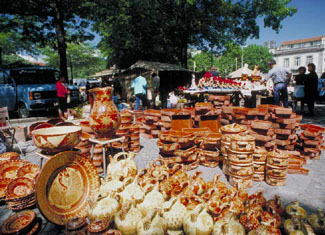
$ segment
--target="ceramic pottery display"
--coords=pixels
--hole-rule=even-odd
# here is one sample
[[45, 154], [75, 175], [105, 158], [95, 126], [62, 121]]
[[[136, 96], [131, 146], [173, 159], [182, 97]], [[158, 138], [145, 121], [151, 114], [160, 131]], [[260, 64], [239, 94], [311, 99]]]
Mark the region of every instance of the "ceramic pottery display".
[[36, 147], [46, 152], [51, 153], [57, 153], [62, 151], [69, 150], [76, 146], [80, 142], [81, 134], [81, 127], [75, 126], [57, 126], [35, 130], [32, 133], [32, 138], [34, 143]]
[[89, 90], [90, 96], [91, 112], [89, 118], [89, 124], [93, 131], [97, 134], [102, 137], [112, 137], [119, 126], [121, 122], [120, 115], [112, 99], [113, 89], [112, 87], [105, 87], [103, 88], [96, 88]]
[[58, 225], [63, 225], [71, 219], [75, 217], [84, 217], [88, 214], [86, 209], [88, 198], [94, 196], [95, 192], [99, 189], [100, 183], [99, 177], [95, 168], [89, 159], [80, 155], [76, 152], [72, 151], [66, 151], [55, 155], [54, 157], [47, 161], [39, 175], [35, 190], [38, 207], [42, 214], [50, 221]]

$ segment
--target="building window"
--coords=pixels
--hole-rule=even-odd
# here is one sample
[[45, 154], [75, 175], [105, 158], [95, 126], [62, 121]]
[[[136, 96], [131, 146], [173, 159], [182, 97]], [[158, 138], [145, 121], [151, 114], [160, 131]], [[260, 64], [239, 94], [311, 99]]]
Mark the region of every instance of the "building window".
[[295, 57], [294, 66], [300, 66], [301, 62], [301, 58], [299, 57]]
[[285, 58], [284, 61], [284, 66], [285, 68], [289, 68], [289, 58]]
[[308, 64], [313, 63], [313, 56], [307, 56], [306, 61], [307, 66]]

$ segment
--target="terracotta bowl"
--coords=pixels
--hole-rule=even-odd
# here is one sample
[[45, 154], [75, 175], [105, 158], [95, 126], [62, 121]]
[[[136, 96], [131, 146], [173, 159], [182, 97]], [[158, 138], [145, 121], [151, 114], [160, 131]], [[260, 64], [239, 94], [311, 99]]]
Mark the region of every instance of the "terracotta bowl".
[[63, 126], [61, 127], [53, 127], [42, 129], [36, 130], [32, 132], [32, 138], [35, 146], [46, 152], [53, 153], [59, 152], [63, 151], [68, 150], [74, 147], [80, 142], [81, 134], [81, 127], [75, 126]]

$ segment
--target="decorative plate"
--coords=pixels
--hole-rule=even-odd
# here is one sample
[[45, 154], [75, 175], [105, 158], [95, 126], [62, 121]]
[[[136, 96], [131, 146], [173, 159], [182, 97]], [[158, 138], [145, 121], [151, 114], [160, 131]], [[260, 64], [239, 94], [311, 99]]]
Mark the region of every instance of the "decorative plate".
[[67, 230], [71, 231], [80, 229], [81, 228], [87, 224], [86, 218], [84, 217], [80, 218], [82, 217], [77, 217], [75, 218], [74, 218], [68, 221], [65, 226]]
[[7, 178], [14, 179], [16, 176], [18, 169], [23, 166], [27, 162], [20, 160], [10, 160], [8, 161], [3, 161], [0, 165], [0, 178]]
[[7, 185], [13, 180], [8, 178], [3, 178], [1, 179], [0, 180], [0, 201], [5, 198], [6, 191]]
[[29, 230], [34, 224], [36, 217], [36, 213], [32, 210], [25, 210], [11, 216], [7, 219], [6, 219], [2, 225], [1, 230], [2, 234], [26, 234], [25, 232]]
[[87, 216], [87, 211], [86, 209], [88, 198], [94, 195], [100, 186], [100, 181], [96, 169], [93, 165], [90, 160], [73, 151], [66, 151], [57, 154], [46, 162], [39, 175], [36, 185], [36, 196], [38, 208], [45, 217], [50, 221], [58, 225], [64, 225], [71, 219], [77, 217], [83, 217]]
[[20, 159], [20, 155], [18, 153], [14, 152], [7, 152], [0, 154], [0, 163], [1, 161], [12, 160], [18, 160]]
[[105, 235], [122, 235], [122, 233], [120, 231], [116, 230], [109, 230], [104, 233], [102, 234]]
[[39, 172], [39, 166], [36, 164], [25, 164], [27, 165], [23, 165], [17, 172], [17, 177], [24, 177], [34, 180]]
[[34, 235], [39, 234], [40, 231], [42, 227], [42, 219], [38, 217], [36, 219], [36, 223], [32, 229], [26, 234], [29, 235]]
[[100, 233], [105, 232], [108, 228], [109, 226], [109, 222], [106, 220], [97, 220], [88, 225], [87, 230], [88, 228], [88, 232], [93, 233]]
[[35, 181], [31, 179], [23, 177], [22, 177], [12, 180], [8, 185], [6, 191], [6, 200], [18, 199], [21, 198], [31, 195], [34, 191]]

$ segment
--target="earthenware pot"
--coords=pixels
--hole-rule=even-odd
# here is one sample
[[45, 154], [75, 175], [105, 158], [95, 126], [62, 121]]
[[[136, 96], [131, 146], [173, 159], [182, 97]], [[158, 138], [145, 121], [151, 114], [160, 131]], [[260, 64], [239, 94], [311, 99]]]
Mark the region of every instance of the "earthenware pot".
[[119, 126], [121, 122], [120, 115], [112, 99], [113, 87], [105, 87], [103, 88], [96, 88], [89, 90], [90, 97], [91, 111], [89, 118], [89, 124], [93, 131], [97, 134], [102, 137], [112, 137]]

